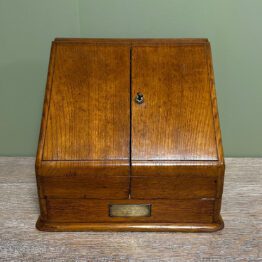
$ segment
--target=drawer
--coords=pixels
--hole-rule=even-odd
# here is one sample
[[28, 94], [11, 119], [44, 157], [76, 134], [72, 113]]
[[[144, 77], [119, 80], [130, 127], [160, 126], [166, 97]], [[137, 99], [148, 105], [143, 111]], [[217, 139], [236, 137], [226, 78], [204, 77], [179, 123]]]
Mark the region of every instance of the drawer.
[[40, 197], [45, 198], [83, 198], [112, 199], [127, 199], [129, 192], [129, 176], [116, 176], [90, 175], [83, 175], [79, 176], [56, 176], [37, 176], [38, 185], [40, 192]]
[[[141, 222], [168, 223], [189, 223], [193, 222], [202, 223], [212, 223], [214, 218], [214, 209], [215, 201], [210, 199], [210, 200], [195, 199], [187, 200], [122, 200], [99, 200], [77, 199], [46, 199], [47, 220], [50, 222], [70, 222], [72, 223], [77, 222], [81, 223], [90, 222]], [[150, 205], [150, 215], [142, 216], [120, 217], [110, 217], [110, 206], [115, 205], [131, 205]]]
[[182, 199], [205, 198], [215, 198], [217, 195], [218, 177], [214, 175], [210, 176], [195, 174], [182, 174], [184, 175], [162, 176], [133, 176], [131, 179], [131, 197], [134, 199]]

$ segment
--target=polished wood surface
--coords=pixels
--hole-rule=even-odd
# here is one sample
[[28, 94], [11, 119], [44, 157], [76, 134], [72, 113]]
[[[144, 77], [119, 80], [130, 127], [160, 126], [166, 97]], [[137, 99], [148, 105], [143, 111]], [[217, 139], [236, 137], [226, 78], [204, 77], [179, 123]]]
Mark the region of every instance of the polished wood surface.
[[[220, 214], [224, 175], [224, 162], [215, 91], [210, 45], [207, 39], [56, 39], [52, 45], [42, 121], [36, 163], [36, 174], [41, 214], [37, 225], [40, 230], [50, 230], [67, 229], [62, 223], [75, 224], [74, 230], [80, 229], [79, 223], [93, 223], [93, 228], [88, 224], [85, 229], [100, 230], [95, 224], [103, 221], [108, 223], [103, 228], [109, 231], [112, 224], [108, 209], [109, 202], [128, 204], [143, 201], [150, 202], [153, 212], [150, 219], [134, 218], [131, 223], [148, 223], [147, 227], [126, 226], [131, 220], [114, 220], [123, 224], [111, 228], [112, 230], [141, 229], [159, 230], [161, 225], [149, 227], [151, 223], [162, 223], [163, 230], [190, 230], [194, 223], [200, 225], [199, 230], [213, 231], [223, 228], [223, 223]], [[143, 93], [145, 99], [143, 104], [136, 104], [135, 99], [137, 92]], [[170, 209], [170, 214], [166, 216], [165, 211]], [[173, 226], [163, 224], [174, 222]], [[202, 214], [195, 212], [196, 207]], [[157, 217], [154, 212], [160, 212]]]
[[129, 133], [130, 129], [129, 114], [129, 83], [130, 79], [129, 66], [129, 48], [124, 46], [123, 47], [74, 45], [60, 43], [56, 43], [55, 52], [54, 66], [51, 95], [43, 155], [43, 160], [112, 160], [116, 159], [129, 160]]
[[[121, 222], [126, 223], [130, 222], [161, 223], [191, 223], [195, 222], [202, 223], [210, 223], [214, 222], [213, 218], [214, 200], [202, 200], [198, 199], [190, 200], [119, 200], [101, 200], [79, 199], [47, 199], [46, 205], [48, 210], [47, 219], [50, 222], [93, 222], [102, 223], [111, 222]], [[151, 216], [145, 217], [109, 217], [109, 206], [112, 204], [150, 204], [152, 211]]]
[[[39, 214], [34, 171], [34, 158], [8, 157], [0, 157], [0, 261], [127, 261], [232, 261], [260, 261], [262, 257], [261, 250], [261, 221], [262, 211], [260, 202], [262, 183], [262, 159], [256, 158], [226, 158], [226, 168], [224, 195], [222, 209], [222, 215], [225, 222], [225, 228], [219, 232], [197, 234], [189, 233], [149, 232], [120, 232], [116, 233], [104, 232], [62, 232], [58, 233], [38, 231], [34, 226]], [[100, 223], [100, 230], [105, 231], [104, 223]], [[79, 228], [87, 226], [79, 222]], [[144, 230], [148, 231], [145, 225], [140, 225]], [[119, 225], [115, 222], [111, 227]], [[132, 224], [125, 225], [131, 228]], [[68, 231], [68, 227], [62, 231]]]
[[94, 45], [92, 44], [101, 45], [107, 44], [112, 45], [116, 45], [116, 46], [125, 44], [131, 46], [131, 47], [136, 46], [157, 46], [162, 45], [160, 46], [179, 45], [196, 45], [208, 43], [208, 39], [204, 38], [56, 38], [55, 41], [58, 42], [79, 43], [77, 44]]
[[154, 222], [147, 223], [143, 223], [139, 222], [135, 223], [110, 223], [112, 222], [106, 223], [73, 223], [61, 222], [57, 223], [55, 222], [49, 223], [44, 222], [39, 218], [37, 222], [37, 228], [42, 231], [64, 232], [87, 231], [112, 231], [123, 232], [127, 231], [138, 232], [180, 232], [193, 233], [214, 232], [223, 229], [224, 225], [222, 218], [219, 219], [217, 223], [200, 223], [196, 222], [192, 223], [152, 223]]
[[153, 177], [137, 176], [133, 176], [131, 179], [131, 194], [133, 198], [138, 199], [181, 199], [204, 198], [215, 198], [217, 195], [218, 186], [217, 179], [220, 177], [197, 175], [193, 174], [187, 175], [175, 175], [171, 176], [157, 176]]
[[129, 176], [115, 176], [111, 178], [107, 175], [98, 176], [95, 174], [93, 175], [89, 175], [87, 179], [86, 175], [71, 175], [65, 177], [57, 176], [38, 176], [38, 182], [41, 186], [41, 197], [46, 198], [79, 198], [112, 199], [128, 199], [129, 193]]
[[139, 105], [133, 99], [132, 104], [132, 160], [213, 160], [217, 160], [217, 152], [210, 94], [209, 79], [207, 59], [207, 51], [205, 43], [200, 45], [171, 46], [165, 47], [161, 46], [153, 47], [136, 47], [132, 48], [132, 94], [134, 98], [138, 91], [144, 94], [144, 103]]

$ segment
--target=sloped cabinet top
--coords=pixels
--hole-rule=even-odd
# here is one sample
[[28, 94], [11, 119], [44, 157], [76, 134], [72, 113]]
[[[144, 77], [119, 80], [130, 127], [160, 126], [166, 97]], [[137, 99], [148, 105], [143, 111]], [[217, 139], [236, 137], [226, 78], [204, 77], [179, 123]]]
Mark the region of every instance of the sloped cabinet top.
[[[131, 161], [223, 161], [223, 156], [214, 85], [210, 46], [208, 41], [204, 39], [153, 39], [149, 40], [137, 39], [56, 39], [52, 45], [44, 109], [38, 152], [38, 161], [123, 161], [127, 163]], [[140, 104], [134, 100], [138, 92], [143, 94], [144, 101]]]

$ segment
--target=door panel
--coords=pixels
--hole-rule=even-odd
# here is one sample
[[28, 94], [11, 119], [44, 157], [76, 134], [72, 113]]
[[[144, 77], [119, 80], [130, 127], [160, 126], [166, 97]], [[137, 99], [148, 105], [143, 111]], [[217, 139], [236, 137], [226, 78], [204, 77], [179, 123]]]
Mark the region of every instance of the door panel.
[[[213, 120], [210, 93], [210, 84], [206, 54], [206, 45], [180, 45], [178, 46], [160, 46], [133, 47], [132, 52], [132, 154], [131, 160], [217, 160], [217, 156], [214, 125]], [[141, 104], [136, 103], [135, 98], [138, 92], [143, 94], [144, 102]]]
[[124, 160], [129, 161], [130, 125], [130, 46], [88, 45], [76, 43], [57, 43], [56, 48], [55, 61], [47, 126], [43, 156], [43, 160]]

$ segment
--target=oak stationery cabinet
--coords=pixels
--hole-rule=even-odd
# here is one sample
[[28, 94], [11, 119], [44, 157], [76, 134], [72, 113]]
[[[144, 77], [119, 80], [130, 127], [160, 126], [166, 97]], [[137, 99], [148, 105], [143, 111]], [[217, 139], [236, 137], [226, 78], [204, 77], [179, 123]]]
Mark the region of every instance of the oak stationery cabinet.
[[207, 39], [56, 39], [52, 44], [40, 136], [36, 162], [36, 174], [41, 214], [36, 227], [41, 230], [56, 231], [113, 230], [120, 231], [214, 231], [223, 228], [223, 223], [220, 212], [224, 175], [224, 162], [215, 91], [210, 45]]

